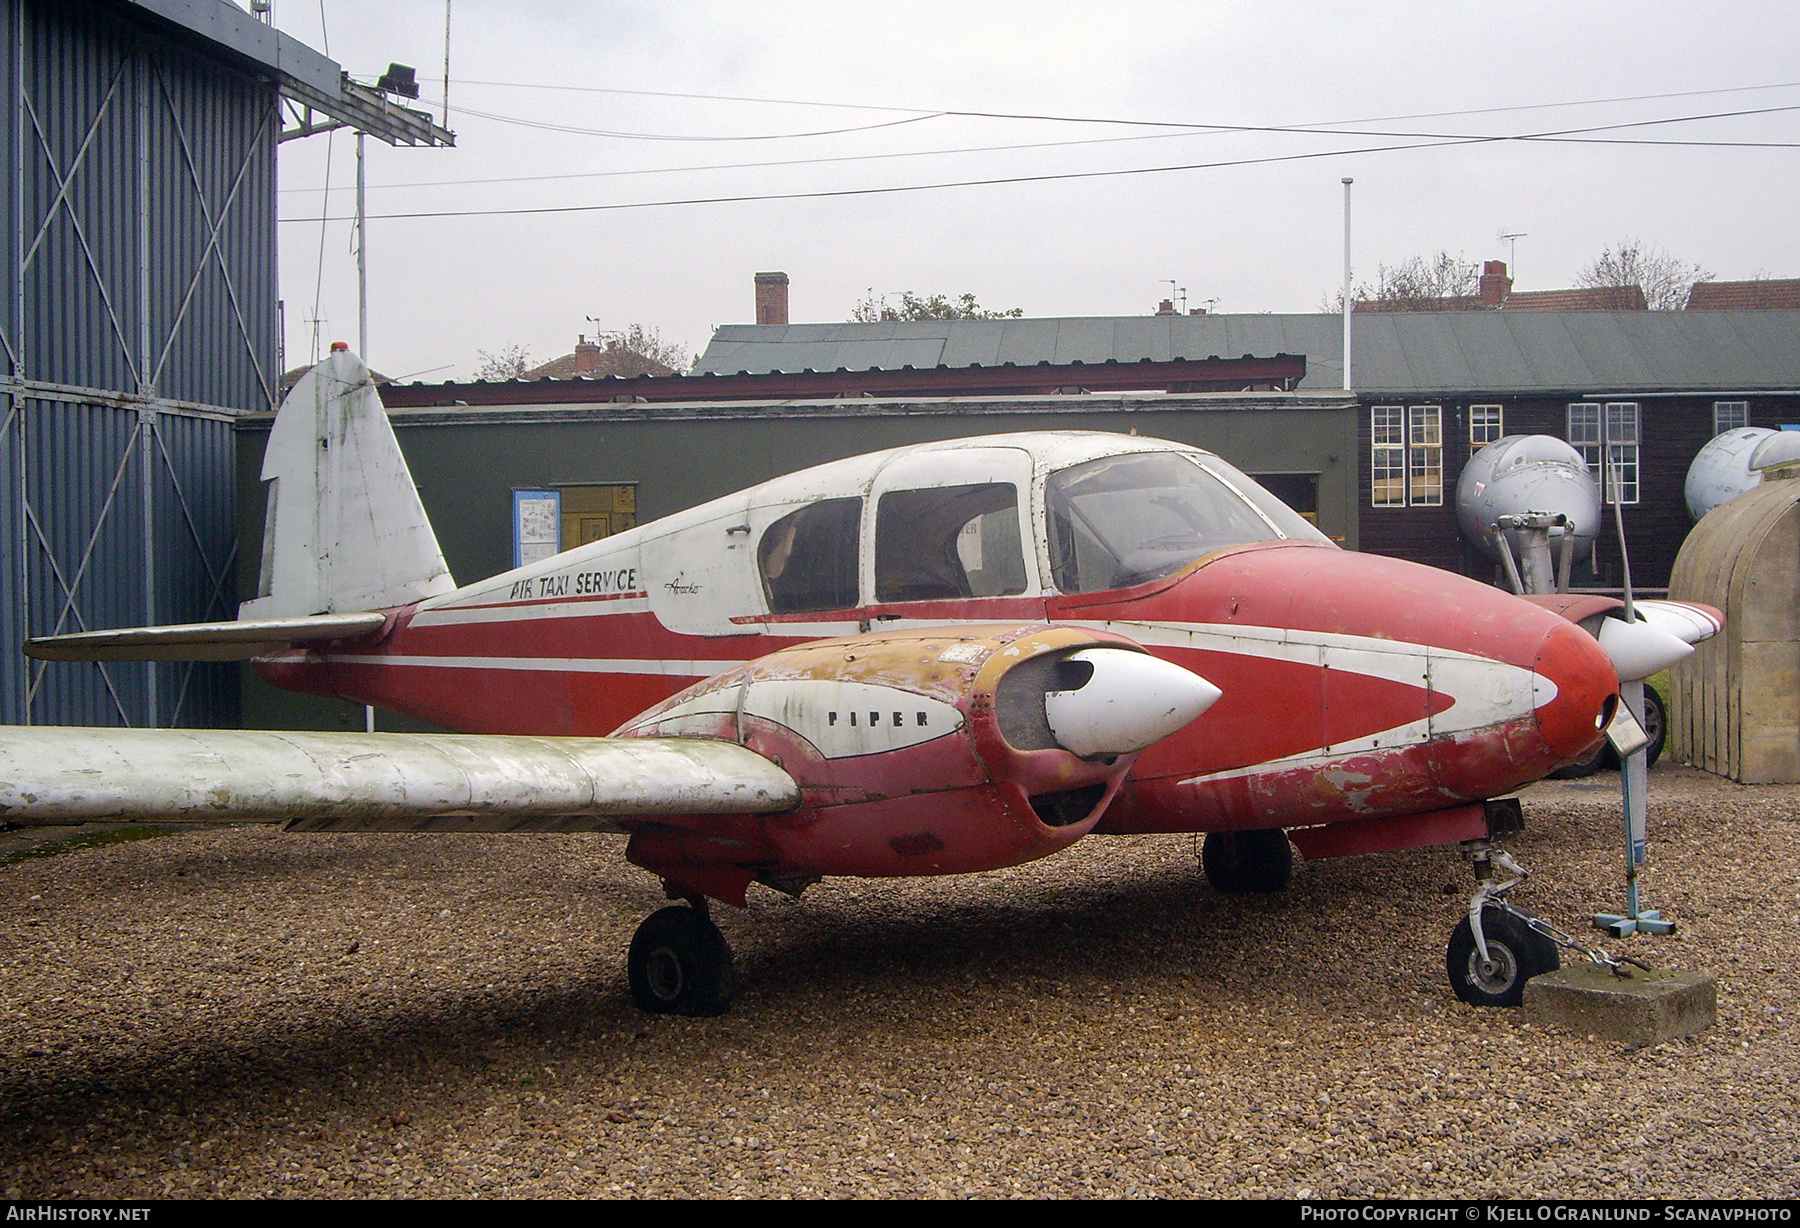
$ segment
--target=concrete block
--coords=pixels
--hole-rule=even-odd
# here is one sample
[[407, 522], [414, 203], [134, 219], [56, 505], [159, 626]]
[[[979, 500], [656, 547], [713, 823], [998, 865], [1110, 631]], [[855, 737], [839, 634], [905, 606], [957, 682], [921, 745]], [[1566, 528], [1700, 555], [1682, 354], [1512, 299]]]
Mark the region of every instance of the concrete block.
[[1649, 1044], [1695, 1034], [1716, 1022], [1717, 981], [1703, 973], [1658, 970], [1649, 972], [1627, 967], [1628, 976], [1615, 976], [1612, 972], [1585, 961], [1532, 979], [1526, 985], [1522, 1006], [1527, 1020], [1539, 1024], [1553, 1024], [1571, 1031], [1626, 1044]]

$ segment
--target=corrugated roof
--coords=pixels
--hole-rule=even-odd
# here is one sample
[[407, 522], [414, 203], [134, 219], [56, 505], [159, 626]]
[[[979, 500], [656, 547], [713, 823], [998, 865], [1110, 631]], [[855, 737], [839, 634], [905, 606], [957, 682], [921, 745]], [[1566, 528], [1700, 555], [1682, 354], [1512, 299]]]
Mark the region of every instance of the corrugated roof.
[[[1356, 391], [1367, 394], [1641, 393], [1800, 389], [1800, 311], [1584, 311], [1357, 313], [1354, 326]], [[1334, 314], [1050, 318], [719, 327], [695, 371], [721, 373], [949, 366], [1189, 359], [1302, 354], [1308, 359], [1302, 390], [1341, 389], [1341, 317]]]

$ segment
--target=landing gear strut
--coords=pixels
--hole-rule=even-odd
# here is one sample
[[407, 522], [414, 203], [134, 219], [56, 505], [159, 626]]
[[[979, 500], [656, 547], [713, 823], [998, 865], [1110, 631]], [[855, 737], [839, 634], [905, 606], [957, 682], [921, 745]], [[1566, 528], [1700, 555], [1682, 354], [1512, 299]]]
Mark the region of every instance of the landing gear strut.
[[695, 1016], [718, 1016], [727, 1010], [736, 987], [732, 953], [722, 933], [701, 908], [677, 905], [661, 909], [644, 920], [636, 931], [628, 953], [628, 979], [636, 1006], [649, 1013]]
[[[1485, 839], [1465, 843], [1464, 851], [1470, 858], [1479, 883], [1466, 914], [1453, 931], [1446, 954], [1446, 968], [1453, 991], [1460, 1000], [1474, 1006], [1513, 1007], [1521, 1005], [1526, 983], [1533, 977], [1560, 968], [1560, 950], [1555, 940], [1537, 928], [1539, 923], [1506, 901], [1504, 896], [1529, 876], [1505, 851], [1493, 848]], [[1511, 877], [1496, 883], [1495, 866]]]
[[1217, 890], [1228, 893], [1273, 893], [1286, 889], [1291, 878], [1292, 855], [1285, 831], [1279, 828], [1239, 831], [1219, 831], [1206, 834], [1202, 848], [1202, 864], [1207, 881]]

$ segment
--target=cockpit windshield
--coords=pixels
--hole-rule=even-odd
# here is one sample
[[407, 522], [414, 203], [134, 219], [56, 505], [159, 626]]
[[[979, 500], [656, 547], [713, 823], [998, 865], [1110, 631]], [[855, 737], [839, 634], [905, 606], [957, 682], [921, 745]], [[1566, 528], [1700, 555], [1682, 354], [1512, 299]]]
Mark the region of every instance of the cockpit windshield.
[[1046, 486], [1051, 571], [1056, 588], [1065, 593], [1099, 592], [1126, 587], [1170, 575], [1205, 555], [1230, 546], [1285, 539], [1329, 543], [1312, 525], [1236, 470], [1213, 457], [1202, 458], [1175, 452], [1147, 452], [1106, 457], [1051, 474]]

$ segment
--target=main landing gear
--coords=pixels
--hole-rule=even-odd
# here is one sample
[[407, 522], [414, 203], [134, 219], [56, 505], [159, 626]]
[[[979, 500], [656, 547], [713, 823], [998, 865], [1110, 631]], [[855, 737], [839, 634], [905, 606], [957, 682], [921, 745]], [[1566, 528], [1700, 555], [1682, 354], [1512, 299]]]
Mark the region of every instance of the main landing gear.
[[653, 913], [639, 925], [628, 952], [628, 981], [637, 1007], [650, 1013], [708, 1017], [722, 1015], [728, 1008], [736, 986], [732, 952], [721, 931], [706, 913], [703, 900], [697, 906], [673, 905]]
[[1288, 886], [1292, 872], [1292, 854], [1284, 829], [1270, 828], [1241, 831], [1214, 831], [1205, 836], [1201, 853], [1202, 866], [1208, 882], [1217, 890], [1231, 894], [1280, 892]]
[[[1645, 685], [1644, 690], [1645, 717], [1643, 724], [1650, 741], [1646, 749], [1646, 768], [1654, 767], [1666, 745], [1667, 729], [1666, 703], [1655, 688]], [[1550, 778], [1559, 780], [1582, 779], [1593, 775], [1604, 769], [1617, 769], [1620, 765], [1618, 757], [1608, 742], [1602, 739], [1587, 759], [1557, 769], [1550, 773]]]
[[[1467, 842], [1463, 849], [1471, 859], [1479, 883], [1465, 916], [1454, 929], [1446, 952], [1446, 969], [1454, 993], [1461, 1000], [1474, 1006], [1515, 1007], [1522, 1003], [1526, 983], [1535, 976], [1560, 968], [1560, 948], [1536, 920], [1505, 901], [1505, 895], [1530, 875], [1507, 854], [1484, 840]], [[1495, 866], [1511, 877], [1496, 883]]]

